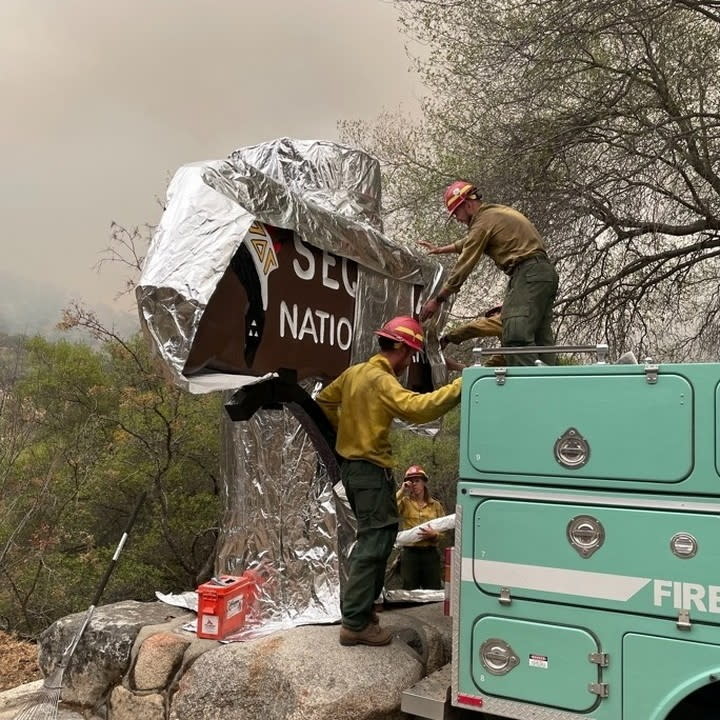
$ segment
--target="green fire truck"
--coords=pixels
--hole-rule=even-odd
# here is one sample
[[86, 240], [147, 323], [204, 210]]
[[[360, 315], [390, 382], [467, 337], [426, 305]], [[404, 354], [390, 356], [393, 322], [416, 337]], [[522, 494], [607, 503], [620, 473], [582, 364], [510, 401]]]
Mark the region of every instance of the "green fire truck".
[[[703, 720], [720, 717], [720, 364], [606, 364], [604, 346], [597, 346], [597, 362], [581, 365], [492, 368], [479, 364], [464, 370], [454, 557], [452, 571], [453, 657], [446, 674], [451, 706], [485, 715], [524, 720]], [[414, 703], [415, 713], [436, 718], [438, 709], [423, 714], [421, 703]]]

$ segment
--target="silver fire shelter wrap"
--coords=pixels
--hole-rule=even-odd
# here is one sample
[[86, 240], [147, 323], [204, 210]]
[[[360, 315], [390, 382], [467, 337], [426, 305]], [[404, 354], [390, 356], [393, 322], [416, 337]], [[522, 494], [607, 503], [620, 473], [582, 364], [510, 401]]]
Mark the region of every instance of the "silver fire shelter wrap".
[[[352, 334], [348, 364], [364, 360], [377, 350], [374, 331], [393, 316], [415, 314], [420, 304], [438, 290], [446, 276], [442, 265], [424, 254], [391, 241], [382, 234], [380, 173], [377, 161], [361, 151], [324, 141], [298, 141], [286, 138], [234, 151], [227, 159], [189, 164], [178, 169], [168, 188], [166, 208], [152, 240], [136, 292], [141, 325], [176, 383], [189, 391], [230, 390], [258, 381], [258, 377], [218, 370], [193, 374], [185, 370], [203, 315], [223, 276], [251, 229], [259, 223], [291, 232], [319, 251], [357, 263]], [[343, 556], [352, 542], [352, 529], [347, 528], [348, 509], [333, 499], [337, 468], [329, 468], [304, 428], [287, 408], [257, 411], [249, 421], [232, 422], [224, 415], [224, 452], [223, 471], [225, 506], [216, 572], [239, 575], [248, 568], [260, 569], [264, 577], [252, 624], [275, 628], [313, 622], [330, 622], [339, 619], [339, 584], [345, 558], [339, 561], [337, 547]], [[431, 331], [427, 342], [435, 384], [446, 381], [436, 337]], [[449, 306], [445, 303], [437, 323], [441, 327]], [[301, 382], [311, 392], [317, 378]]]
[[[183, 371], [202, 315], [221, 278], [254, 222], [292, 230], [314, 247], [357, 262], [361, 266], [351, 361], [364, 360], [367, 347], [372, 347], [372, 330], [394, 315], [410, 312], [410, 288], [414, 283], [426, 288], [422, 301], [439, 289], [444, 276], [443, 266], [419, 252], [391, 241], [382, 234], [380, 172], [378, 162], [363, 152], [330, 142], [283, 139], [237, 150], [227, 159], [195, 163], [181, 167], [172, 179], [167, 192], [167, 206], [153, 237], [136, 290], [141, 326], [148, 332], [157, 351], [180, 385], [195, 390]], [[216, 380], [211, 389], [232, 389], [243, 385], [243, 378], [232, 376]], [[439, 355], [432, 359], [440, 366]]]

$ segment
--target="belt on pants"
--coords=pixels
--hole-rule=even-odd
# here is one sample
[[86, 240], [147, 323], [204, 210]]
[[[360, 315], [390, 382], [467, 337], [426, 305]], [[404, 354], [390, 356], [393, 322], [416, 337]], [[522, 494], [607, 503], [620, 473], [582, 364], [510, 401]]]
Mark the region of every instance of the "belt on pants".
[[369, 461], [358, 458], [342, 458], [342, 464], [346, 464], [357, 463], [369, 465], [376, 469], [381, 470], [384, 476], [387, 481], [394, 485], [394, 475], [392, 469], [383, 467]]
[[424, 551], [437, 550], [439, 546], [435, 545], [417, 546], [409, 545], [407, 546], [403, 546], [402, 550], [413, 551]]
[[521, 258], [503, 267], [503, 272], [509, 276], [510, 276], [522, 265], [529, 262], [538, 262], [542, 260], [547, 260], [547, 256], [544, 251], [540, 251]]

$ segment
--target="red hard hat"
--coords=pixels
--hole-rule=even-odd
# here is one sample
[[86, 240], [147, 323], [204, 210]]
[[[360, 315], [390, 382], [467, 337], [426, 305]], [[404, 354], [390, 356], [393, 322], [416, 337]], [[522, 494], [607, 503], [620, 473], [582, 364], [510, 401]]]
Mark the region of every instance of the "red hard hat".
[[444, 190], [444, 202], [447, 209], [451, 216], [455, 214], [456, 210], [465, 202], [470, 195], [477, 192], [477, 187], [466, 181], [460, 180], [452, 183]]
[[389, 321], [381, 328], [375, 332], [376, 335], [387, 338], [402, 343], [416, 351], [422, 351], [424, 346], [424, 339], [422, 327], [417, 320], [409, 316], [398, 316]]
[[427, 474], [421, 466], [417, 465], [412, 465], [405, 471], [404, 479], [407, 479], [411, 477], [415, 477], [419, 476], [424, 477], [427, 481]]

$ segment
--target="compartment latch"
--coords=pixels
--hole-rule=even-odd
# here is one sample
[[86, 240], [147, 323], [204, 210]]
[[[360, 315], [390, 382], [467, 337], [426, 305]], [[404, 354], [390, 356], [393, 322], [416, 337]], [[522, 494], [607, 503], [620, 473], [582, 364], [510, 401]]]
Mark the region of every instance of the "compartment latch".
[[496, 368], [495, 373], [495, 377], [497, 385], [504, 385], [506, 380], [507, 374], [507, 370], [504, 366], [499, 368]]
[[609, 687], [608, 683], [592, 683], [588, 685], [588, 690], [592, 693], [602, 698], [607, 698], [609, 695]]
[[658, 373], [659, 369], [657, 364], [649, 363], [645, 365], [645, 372], [646, 380], [648, 384], [656, 384], [658, 379]]
[[677, 629], [689, 631], [692, 626], [690, 619], [689, 610], [683, 609], [679, 611], [678, 617], [676, 623]]
[[510, 605], [512, 602], [512, 600], [509, 588], [501, 588], [500, 593], [499, 599], [499, 603], [505, 605]]

